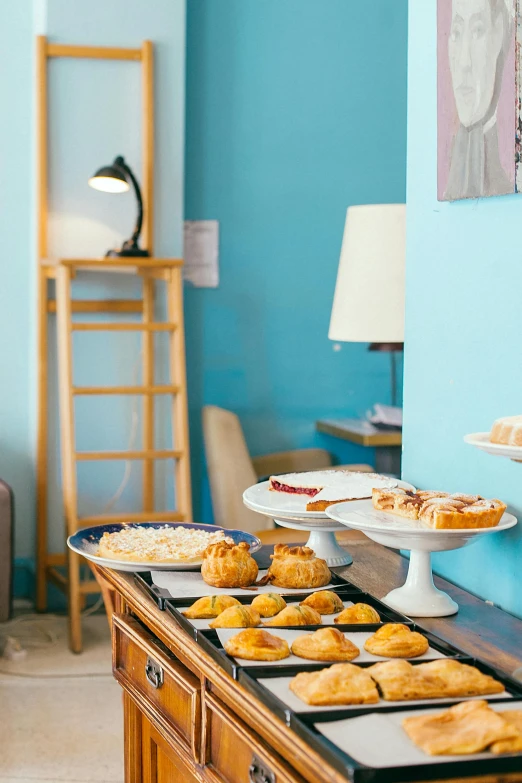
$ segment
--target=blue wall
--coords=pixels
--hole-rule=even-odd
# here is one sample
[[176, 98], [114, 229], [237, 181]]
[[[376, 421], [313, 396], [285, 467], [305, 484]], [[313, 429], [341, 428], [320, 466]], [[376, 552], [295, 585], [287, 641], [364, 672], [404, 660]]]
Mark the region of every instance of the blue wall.
[[[403, 476], [418, 486], [480, 494], [505, 500], [515, 514], [522, 511], [522, 466], [505, 459], [488, 456], [463, 443], [464, 434], [488, 430], [496, 417], [521, 413], [522, 364], [519, 359], [522, 316], [519, 293], [522, 285], [522, 265], [520, 261], [520, 224], [522, 217], [521, 195], [451, 203], [437, 203], [436, 88], [436, 0], [410, 3], [409, 19], [408, 130], [406, 340], [404, 403], [405, 409]], [[522, 616], [522, 531], [490, 536], [468, 548], [435, 556], [436, 570], [457, 583], [515, 613]]]
[[196, 518], [206, 521], [211, 513], [207, 494], [200, 426], [201, 405], [217, 404], [240, 413], [251, 453], [314, 445], [329, 448], [344, 462], [372, 461], [371, 451], [314, 433], [314, 421], [321, 416], [362, 416], [375, 401], [389, 401], [389, 357], [368, 353], [364, 345], [346, 344], [336, 353], [327, 335], [346, 209], [350, 204], [403, 201], [405, 196], [407, 0], [356, 3], [343, 0], [220, 0], [187, 0], [186, 212], [186, 218], [220, 220], [220, 287], [216, 290], [186, 290], [187, 349]]

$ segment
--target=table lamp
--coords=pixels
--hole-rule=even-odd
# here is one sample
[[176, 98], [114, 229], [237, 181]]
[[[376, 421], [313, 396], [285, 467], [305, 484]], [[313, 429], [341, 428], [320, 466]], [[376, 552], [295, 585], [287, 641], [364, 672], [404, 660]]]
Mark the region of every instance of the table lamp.
[[377, 204], [348, 207], [328, 336], [331, 340], [343, 342], [370, 342], [369, 350], [389, 351], [391, 358], [391, 395], [392, 405], [396, 405], [397, 397], [396, 380], [396, 353], [403, 350], [404, 332], [405, 264], [405, 226], [406, 204]]
[[143, 220], [143, 204], [140, 187], [132, 171], [122, 156], [117, 156], [113, 163], [97, 170], [93, 177], [87, 181], [90, 186], [100, 191], [112, 193], [123, 193], [130, 189], [129, 180], [133, 185], [138, 205], [138, 213], [135, 228], [131, 238], [125, 241], [120, 250], [110, 250], [106, 253], [106, 257], [149, 257], [149, 251], [139, 248], [139, 241]]

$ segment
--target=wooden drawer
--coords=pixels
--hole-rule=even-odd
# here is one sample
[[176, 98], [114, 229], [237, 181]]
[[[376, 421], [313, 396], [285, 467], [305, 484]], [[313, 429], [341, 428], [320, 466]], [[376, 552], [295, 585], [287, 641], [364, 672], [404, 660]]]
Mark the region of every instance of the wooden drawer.
[[211, 781], [225, 781], [228, 783], [303, 783], [303, 778], [286, 764], [281, 757], [272, 750], [216, 697], [207, 692], [204, 701], [203, 732], [203, 762], [205, 766], [206, 778]]
[[128, 615], [114, 614], [113, 619], [113, 672], [115, 677], [147, 716], [168, 736], [172, 737], [188, 749], [197, 762], [200, 756], [201, 718], [201, 685], [199, 680], [158, 640], [135, 619]]

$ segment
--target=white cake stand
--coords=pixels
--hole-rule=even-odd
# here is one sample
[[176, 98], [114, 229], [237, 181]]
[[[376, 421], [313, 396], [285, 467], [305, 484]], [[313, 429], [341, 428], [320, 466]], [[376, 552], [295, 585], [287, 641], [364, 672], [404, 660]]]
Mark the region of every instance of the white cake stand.
[[468, 444], [493, 456], [498, 456], [511, 459], [516, 462], [522, 462], [522, 446], [518, 446], [503, 444], [492, 443], [490, 440], [490, 432], [480, 432], [471, 434], [465, 435], [463, 439]]
[[431, 563], [431, 553], [451, 550], [470, 545], [484, 535], [505, 531], [517, 524], [517, 519], [512, 515], [505, 512], [498, 526], [491, 528], [438, 530], [424, 527], [418, 522], [375, 510], [370, 500], [336, 504], [325, 511], [329, 517], [347, 527], [360, 530], [373, 540], [385, 546], [410, 551], [410, 560], [407, 578], [404, 585], [388, 593], [382, 601], [392, 608], [410, 617], [435, 617], [452, 615], [458, 611], [458, 604], [446, 593], [436, 588], [434, 584]]

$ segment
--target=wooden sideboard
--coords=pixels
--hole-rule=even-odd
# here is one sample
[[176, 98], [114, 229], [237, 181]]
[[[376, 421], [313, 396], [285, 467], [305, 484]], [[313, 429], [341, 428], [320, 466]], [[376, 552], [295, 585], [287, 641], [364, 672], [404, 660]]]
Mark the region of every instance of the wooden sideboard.
[[[113, 671], [124, 690], [125, 750], [125, 783], [321, 783], [346, 783], [346, 778], [327, 764], [321, 756], [216, 664], [175, 621], [140, 590], [131, 574], [96, 568], [97, 576], [112, 591], [113, 617]], [[522, 666], [522, 621], [441, 580], [437, 581], [460, 603], [461, 609], [456, 617], [421, 621], [423, 625], [444, 639], [510, 673]], [[370, 541], [360, 534], [349, 531], [346, 541], [354, 557], [353, 566], [336, 570], [361, 588], [379, 597], [403, 581], [406, 564], [401, 556]], [[507, 775], [464, 778], [469, 783], [522, 783], [522, 771]]]

